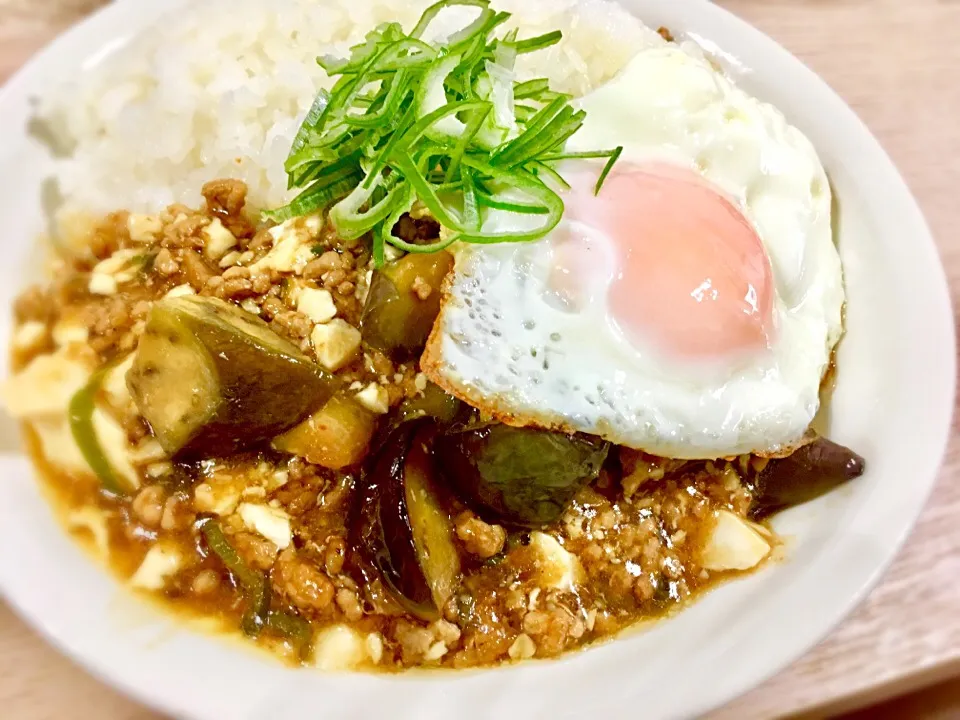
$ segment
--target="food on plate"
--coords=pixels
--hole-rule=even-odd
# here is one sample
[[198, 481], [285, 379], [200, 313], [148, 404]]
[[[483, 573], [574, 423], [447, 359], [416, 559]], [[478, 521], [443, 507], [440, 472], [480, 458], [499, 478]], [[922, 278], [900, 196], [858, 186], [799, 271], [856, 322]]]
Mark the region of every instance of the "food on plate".
[[443, 609], [453, 596], [460, 582], [460, 552], [454, 540], [453, 523], [441, 500], [439, 480], [431, 454], [431, 432], [422, 421], [412, 421], [401, 425], [388, 436], [384, 445], [371, 460], [360, 482], [356, 518], [352, 521], [355, 544], [364, 562], [371, 564], [393, 591], [396, 599], [415, 615], [428, 621], [441, 619]]
[[362, 335], [367, 344], [394, 357], [417, 356], [425, 346], [440, 308], [441, 284], [453, 265], [453, 258], [446, 250], [428, 254], [410, 254], [389, 265], [373, 271], [361, 323]]
[[810, 501], [849, 481], [861, 476], [864, 471], [865, 460], [851, 450], [822, 437], [816, 437], [788, 456], [770, 460], [755, 479], [754, 500], [750, 513], [751, 519], [761, 519], [784, 509]]
[[695, 43], [651, 30], [607, 0], [406, 3], [213, 0], [190, 8], [106, 59], [73, 90], [54, 93], [42, 103], [43, 118], [70, 153], [56, 161], [61, 193], [49, 276], [16, 301], [11, 377], [1, 390], [6, 410], [24, 424], [27, 444], [72, 533], [87, 542], [132, 589], [240, 634], [290, 663], [333, 669], [463, 668], [560, 655], [681, 607], [702, 592], [781, 557], [781, 543], [767, 519], [862, 475], [864, 459], [811, 429], [843, 330], [844, 277], [831, 232], [831, 186], [810, 142], [775, 109], [745, 94]]
[[520, 527], [540, 527], [559, 520], [581, 487], [597, 479], [610, 448], [607, 443], [595, 437], [578, 437], [532, 427], [515, 427], [495, 422], [481, 422], [475, 416], [461, 426], [447, 429], [435, 442], [435, 456], [447, 481], [481, 515], [492, 521]]
[[186, 452], [225, 454], [252, 443], [274, 438], [330, 399], [336, 388], [335, 380], [291, 343], [274, 332], [257, 316], [216, 297], [185, 296], [161, 299], [152, 305], [126, 380], [131, 397], [163, 449], [171, 455]]

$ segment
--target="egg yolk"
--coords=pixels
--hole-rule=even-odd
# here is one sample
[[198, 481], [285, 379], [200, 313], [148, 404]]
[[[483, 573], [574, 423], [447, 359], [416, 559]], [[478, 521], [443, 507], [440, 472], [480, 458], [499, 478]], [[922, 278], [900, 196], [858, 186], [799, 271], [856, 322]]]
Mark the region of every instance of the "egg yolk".
[[[608, 290], [608, 305], [612, 318], [630, 341], [640, 348], [654, 342], [658, 349], [678, 357], [708, 360], [761, 350], [769, 346], [774, 291], [770, 263], [762, 242], [743, 214], [715, 188], [693, 171], [667, 166], [622, 164], [608, 177], [598, 197], [593, 195], [592, 185], [571, 177], [573, 188], [567, 201], [568, 218], [596, 229], [614, 245], [618, 263]], [[569, 266], [567, 274], [582, 272], [583, 254], [566, 254], [560, 260], [580, 257], [580, 268]]]

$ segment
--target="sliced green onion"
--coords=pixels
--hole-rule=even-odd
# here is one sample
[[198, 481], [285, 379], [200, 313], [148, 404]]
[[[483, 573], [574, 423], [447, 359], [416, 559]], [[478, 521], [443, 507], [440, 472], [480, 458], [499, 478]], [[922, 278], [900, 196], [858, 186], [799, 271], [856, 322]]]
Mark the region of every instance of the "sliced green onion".
[[487, 38], [493, 30], [508, 20], [511, 16], [511, 14], [503, 12], [491, 13], [485, 15], [486, 19], [481, 25], [479, 22], [480, 18], [472, 24], [475, 29], [469, 33], [467, 29], [457, 34], [461, 37], [452, 36], [449, 40], [449, 51], [459, 51], [466, 45], [472, 43], [475, 37], [480, 37]]
[[[403, 138], [402, 134], [398, 132], [393, 132], [387, 142], [378, 152], [364, 181], [364, 186], [369, 187], [380, 174], [387, 165], [390, 157]], [[411, 122], [416, 110], [415, 104], [410, 104], [404, 114], [399, 123], [400, 127], [405, 127]]]
[[330, 219], [342, 238], [346, 240], [352, 240], [360, 237], [378, 225], [392, 214], [396, 200], [406, 193], [406, 181], [401, 181], [386, 193], [382, 199], [371, 205], [365, 210], [360, 209], [368, 204], [375, 191], [382, 186], [382, 176], [378, 176], [377, 181], [369, 189], [362, 184], [357, 186], [354, 191], [335, 206], [330, 213]]
[[458, 140], [450, 155], [450, 163], [446, 171], [445, 182], [449, 183], [454, 181], [460, 169], [460, 161], [481, 127], [493, 110], [493, 105], [486, 104], [473, 111], [472, 117], [466, 125], [465, 131]]
[[355, 170], [360, 158], [358, 151], [354, 150], [350, 153], [330, 162], [314, 162], [304, 161], [299, 165], [297, 174], [291, 171], [291, 175], [295, 175], [298, 179], [297, 187], [335, 177], [347, 171], [347, 174]]
[[456, 234], [452, 234], [448, 237], [429, 244], [414, 244], [404, 241], [400, 238], [391, 235], [388, 242], [395, 247], [409, 253], [413, 253], [428, 254], [441, 251], [449, 247], [462, 238]]
[[538, 201], [546, 210], [544, 223], [536, 229], [524, 231], [472, 232], [461, 232], [461, 239], [467, 242], [484, 243], [511, 242], [524, 242], [541, 239], [557, 226], [562, 218], [564, 207], [563, 202], [558, 195], [533, 175], [521, 170], [506, 171], [470, 157], [465, 157], [462, 163], [472, 169], [506, 186], [524, 193], [534, 201]]
[[429, 7], [424, 11], [418, 23], [410, 34], [410, 37], [417, 39], [421, 38], [430, 24], [443, 9], [455, 6], [478, 7], [484, 10], [488, 10], [490, 0], [442, 0]]
[[530, 163], [533, 173], [539, 176], [543, 175], [549, 178], [561, 190], [569, 190], [571, 186], [566, 181], [557, 171], [542, 161], [536, 161]]
[[541, 50], [550, 47], [559, 43], [562, 38], [562, 32], [558, 30], [525, 40], [516, 43], [516, 50], [518, 54], [524, 54]]
[[502, 146], [491, 155], [491, 163], [510, 166], [512, 159], [517, 156], [527, 148], [540, 143], [543, 132], [553, 119], [562, 113], [572, 113], [571, 109], [560, 99], [556, 99], [541, 110], [530, 122], [525, 129], [517, 138]]
[[594, 192], [598, 196], [606, 179], [616, 163], [619, 159], [624, 149], [623, 146], [619, 146], [611, 154], [596, 184]]
[[339, 173], [325, 183], [319, 182], [309, 187], [299, 195], [288, 205], [271, 211], [262, 212], [264, 217], [277, 223], [281, 223], [293, 218], [322, 211], [333, 202], [347, 194], [363, 180], [363, 174], [358, 170], [346, 169], [343, 173]]
[[514, 95], [517, 100], [528, 98], [534, 98], [543, 93], [549, 91], [549, 80], [542, 78], [519, 83], [514, 87]]
[[[412, 186], [418, 197], [431, 213], [436, 220], [447, 227], [456, 229], [461, 227], [461, 220], [453, 215], [451, 210], [445, 206], [438, 196], [434, 186], [429, 183], [411, 156], [405, 152], [397, 152], [392, 159], [390, 164], [403, 174]], [[467, 163], [467, 157], [462, 162]]]
[[[422, 118], [427, 117], [436, 118], [425, 126], [424, 131], [429, 131], [428, 137], [436, 139], [442, 136], [459, 137], [465, 129], [464, 125], [456, 116], [456, 110], [452, 112], [442, 112], [449, 107], [445, 86], [446, 79], [456, 69], [461, 57], [455, 54], [443, 59], [434, 64], [423, 79], [417, 95], [418, 114]], [[415, 142], [417, 138], [409, 142]]]
[[[565, 153], [566, 142], [582, 127], [586, 114], [572, 106], [570, 95], [554, 92], [544, 77], [518, 82], [513, 72], [518, 56], [553, 46], [563, 37], [559, 30], [519, 41], [515, 30], [495, 35], [511, 15], [491, 9], [489, 0], [440, 0], [429, 7], [408, 35], [397, 22], [376, 27], [342, 59], [321, 56], [317, 61], [336, 81], [331, 89], [320, 94], [300, 126], [285, 166], [289, 186], [301, 191], [289, 205], [264, 214], [279, 222], [307, 213], [329, 210], [331, 222], [345, 240], [371, 234], [374, 265], [382, 267], [387, 243], [410, 252], [433, 252], [457, 241], [480, 243], [525, 242], [545, 237], [562, 219], [563, 202], [558, 193], [570, 188], [554, 166], [562, 160], [607, 158], [597, 192], [619, 156], [619, 151]], [[427, 245], [414, 245], [394, 236], [393, 229], [418, 200], [444, 228], [443, 240]], [[477, 9], [476, 18], [440, 42], [425, 39], [442, 10], [457, 6]], [[514, 214], [519, 223], [504, 222], [503, 214]]]
[[534, 205], [511, 202], [504, 200], [500, 200], [491, 195], [483, 193], [477, 193], [476, 202], [481, 205], [491, 208], [519, 214], [523, 214], [540, 215], [549, 214], [549, 210], [546, 206], [540, 205]]
[[294, 139], [288, 158], [296, 154], [306, 143], [310, 133], [317, 125], [327, 106], [329, 104], [330, 96], [328, 92], [321, 90], [308, 112]]
[[539, 135], [529, 137], [526, 142], [518, 145], [510, 154], [507, 162], [510, 166], [521, 165], [542, 155], [564, 144], [583, 124], [585, 113], [581, 111], [575, 111], [567, 105], [544, 127]]
[[385, 264], [385, 244], [396, 244], [400, 239], [393, 236], [392, 231], [403, 215], [410, 211], [416, 199], [415, 191], [410, 183], [403, 183], [404, 194], [398, 198], [392, 212], [373, 234], [373, 249], [372, 253], [375, 265], [378, 269]]
[[410, 90], [414, 79], [407, 70], [401, 70], [390, 82], [390, 87], [385, 96], [378, 101], [379, 107], [372, 113], [372, 105], [364, 114], [357, 116], [348, 116], [345, 122], [352, 127], [359, 127], [376, 128], [382, 125], [386, 119], [400, 111], [401, 104]]
[[473, 171], [469, 168], [463, 168], [461, 172], [464, 207], [463, 211], [464, 219], [464, 226], [467, 230], [474, 231], [479, 231], [481, 228], [481, 220], [477, 190], [473, 177]]
[[489, 107], [489, 103], [485, 101], [465, 101], [445, 105], [422, 117], [404, 133], [397, 147], [405, 150], [410, 148], [424, 137], [433, 128], [443, 121], [460, 113]]

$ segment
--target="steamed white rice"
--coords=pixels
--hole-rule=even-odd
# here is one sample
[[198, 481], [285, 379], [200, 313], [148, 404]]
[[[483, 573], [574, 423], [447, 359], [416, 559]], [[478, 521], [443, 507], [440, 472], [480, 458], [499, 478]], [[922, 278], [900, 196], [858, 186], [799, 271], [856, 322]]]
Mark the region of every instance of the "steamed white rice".
[[[249, 184], [251, 204], [258, 207], [278, 206], [288, 199], [283, 163], [299, 123], [319, 88], [332, 84], [314, 58], [329, 53], [340, 55], [381, 22], [398, 21], [411, 30], [428, 0], [202, 0], [141, 34], [82, 78], [51, 94], [42, 111], [75, 152], [60, 164], [58, 176], [68, 211], [102, 212], [120, 208], [148, 212], [175, 202], [197, 205], [202, 183], [220, 177], [238, 177]], [[579, 95], [616, 74], [652, 31], [618, 5], [608, 0], [493, 0], [494, 8], [515, 13], [508, 27], [520, 26], [522, 38], [560, 29], [565, 38], [558, 46], [522, 57], [517, 69], [522, 77], [549, 77], [555, 89]], [[440, 36], [464, 25], [478, 11], [457, 7], [442, 14], [430, 33]]]

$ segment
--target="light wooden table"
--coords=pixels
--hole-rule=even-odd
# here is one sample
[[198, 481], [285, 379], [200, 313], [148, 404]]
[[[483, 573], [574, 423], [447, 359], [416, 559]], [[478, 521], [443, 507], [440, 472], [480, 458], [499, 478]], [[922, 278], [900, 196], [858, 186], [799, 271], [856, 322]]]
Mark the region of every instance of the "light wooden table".
[[[721, 3], [773, 36], [812, 67], [854, 107], [893, 156], [926, 211], [950, 277], [955, 308], [960, 297], [960, 23], [960, 0], [726, 0]], [[815, 716], [846, 711], [960, 674], [960, 484], [960, 446], [957, 425], [939, 485], [920, 523], [888, 575], [866, 602], [815, 650], [764, 685], [714, 715], [717, 719], [761, 718], [801, 713]], [[40, 640], [5, 608], [0, 608], [0, 715], [25, 720], [76, 716], [79, 708], [106, 720], [157, 718], [98, 682]], [[97, 0], [0, 0], [0, 80], [17, 68], [34, 50], [63, 28], [102, 2]], [[955, 691], [946, 701], [960, 716], [960, 694]]]

